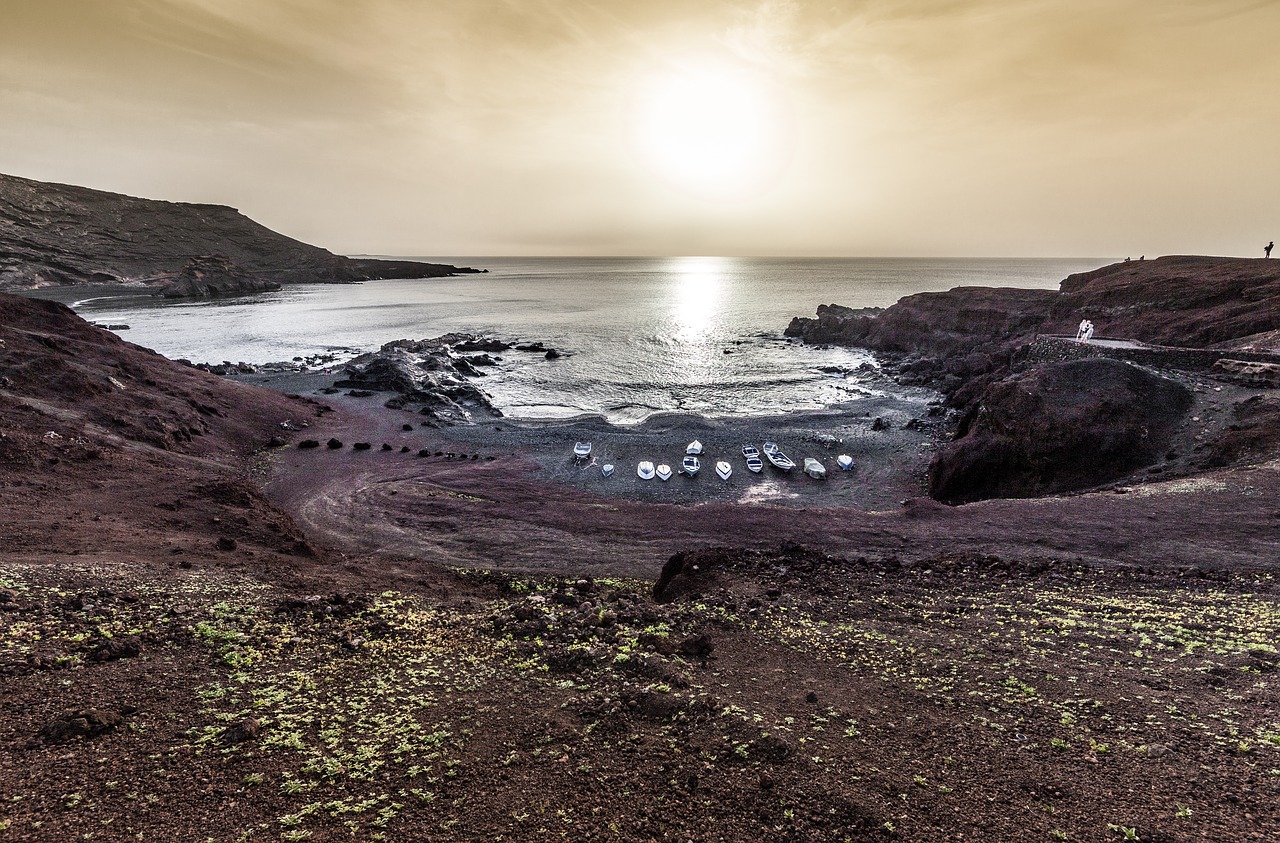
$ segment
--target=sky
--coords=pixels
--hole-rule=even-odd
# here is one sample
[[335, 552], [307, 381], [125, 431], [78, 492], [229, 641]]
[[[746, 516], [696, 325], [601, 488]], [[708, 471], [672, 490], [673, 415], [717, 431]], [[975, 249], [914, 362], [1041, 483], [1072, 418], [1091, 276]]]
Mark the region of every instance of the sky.
[[1168, 254], [1257, 254], [1280, 230], [1280, 0], [595, 0], [0, 0], [0, 172], [159, 199], [228, 204], [280, 232], [342, 253], [439, 256], [530, 255], [1024, 256], [1109, 257]]

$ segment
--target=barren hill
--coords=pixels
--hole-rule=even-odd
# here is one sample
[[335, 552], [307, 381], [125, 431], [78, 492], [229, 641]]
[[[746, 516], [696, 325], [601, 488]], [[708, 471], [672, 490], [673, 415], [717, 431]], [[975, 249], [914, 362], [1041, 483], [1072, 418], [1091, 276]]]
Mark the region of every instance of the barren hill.
[[347, 258], [274, 232], [230, 207], [143, 199], [81, 187], [43, 182], [0, 174], [0, 291], [72, 284], [111, 284], [127, 281], [168, 282], [194, 259], [218, 254], [268, 284], [352, 282], [372, 277], [437, 277], [464, 271], [452, 266], [406, 261], [383, 261]]

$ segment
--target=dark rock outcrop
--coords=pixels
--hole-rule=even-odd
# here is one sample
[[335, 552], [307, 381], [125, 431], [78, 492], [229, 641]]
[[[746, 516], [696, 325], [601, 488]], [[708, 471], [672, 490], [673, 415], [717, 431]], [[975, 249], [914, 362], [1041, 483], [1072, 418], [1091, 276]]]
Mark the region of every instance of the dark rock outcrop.
[[1047, 364], [991, 385], [981, 397], [975, 410], [962, 422], [957, 440], [937, 453], [929, 468], [930, 495], [947, 503], [962, 503], [997, 497], [1030, 497], [1084, 489], [1113, 481], [1158, 460], [1193, 401], [1188, 391], [1180, 384], [1128, 363], [1100, 358]]
[[1225, 466], [1252, 458], [1261, 458], [1280, 452], [1280, 398], [1258, 395], [1241, 402], [1232, 408], [1231, 421], [1223, 435], [1212, 443], [1207, 462], [1210, 467]]
[[226, 257], [215, 255], [194, 258], [188, 262], [187, 266], [170, 281], [160, 288], [156, 294], [165, 298], [221, 298], [247, 295], [282, 289], [280, 284], [251, 274], [235, 264]]
[[1196, 256], [1170, 256], [1149, 260], [1118, 263], [1066, 278], [1039, 331], [1072, 334], [1083, 315], [1097, 324], [1099, 334], [1140, 340], [1148, 343], [1200, 349], [1280, 330], [1280, 261]]
[[47, 723], [39, 732], [39, 736], [47, 744], [63, 743], [76, 738], [92, 738], [116, 728], [123, 723], [123, 718], [119, 712], [103, 708], [88, 708], [90, 709], [69, 710]]
[[1122, 337], [1147, 343], [1192, 348], [1222, 347], [1243, 348], [1251, 338], [1274, 339], [1280, 331], [1280, 261], [1229, 258], [1174, 256], [1119, 263], [1065, 278], [1059, 291], [1012, 288], [960, 287], [948, 291], [907, 296], [881, 313], [829, 305], [819, 306], [816, 318], [794, 318], [785, 333], [812, 343], [835, 343], [937, 359], [981, 351], [997, 359], [1038, 333], [1071, 335], [1082, 318], [1088, 318], [1097, 325], [1098, 336]]
[[455, 354], [455, 345], [476, 343], [475, 338], [456, 333], [425, 340], [398, 340], [384, 345], [379, 351], [358, 357], [346, 364], [346, 378], [337, 382], [338, 387], [360, 387], [397, 393], [386, 405], [397, 409], [420, 404], [420, 413], [451, 423], [471, 421], [474, 413], [495, 417], [502, 416], [488, 395], [467, 380], [465, 374], [476, 375], [480, 374], [467, 360]]
[[64, 285], [132, 283], [146, 285], [171, 283], [174, 273], [182, 273], [194, 255], [220, 255], [257, 281], [276, 284], [305, 283], [343, 283], [378, 278], [416, 278], [439, 277], [477, 270], [421, 262], [347, 258], [278, 234], [227, 206], [149, 200], [75, 186], [54, 184], [0, 174], [0, 290], [28, 289]]

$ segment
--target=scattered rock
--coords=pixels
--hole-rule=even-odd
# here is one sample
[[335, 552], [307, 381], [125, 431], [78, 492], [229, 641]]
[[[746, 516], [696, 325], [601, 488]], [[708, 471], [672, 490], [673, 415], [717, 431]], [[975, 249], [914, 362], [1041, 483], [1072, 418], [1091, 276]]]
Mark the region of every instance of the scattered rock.
[[257, 739], [261, 732], [262, 726], [259, 720], [255, 718], [248, 718], [240, 722], [228, 727], [222, 736], [223, 743], [232, 744], [238, 744]]
[[343, 446], [343, 442], [336, 438], [330, 438], [327, 443], [327, 447], [332, 450], [341, 449]]
[[118, 659], [138, 657], [142, 648], [141, 641], [136, 635], [118, 637], [107, 639], [92, 646], [89, 657], [91, 661], [100, 662], [113, 661]]
[[296, 447], [299, 449], [311, 449], [318, 448], [320, 445], [319, 441], [312, 439], [306, 439], [298, 443]]
[[120, 712], [109, 709], [90, 708], [67, 711], [42, 727], [38, 735], [46, 744], [58, 744], [77, 738], [91, 738], [112, 730], [124, 723]]

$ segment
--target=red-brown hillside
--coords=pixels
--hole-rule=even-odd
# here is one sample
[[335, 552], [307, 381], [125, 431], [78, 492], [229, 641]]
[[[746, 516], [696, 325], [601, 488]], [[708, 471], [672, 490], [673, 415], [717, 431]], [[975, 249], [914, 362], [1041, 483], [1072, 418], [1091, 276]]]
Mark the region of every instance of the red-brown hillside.
[[63, 535], [66, 550], [138, 552], [183, 549], [200, 554], [213, 551], [218, 538], [256, 544], [292, 555], [304, 545], [290, 518], [266, 502], [244, 476], [250, 459], [287, 422], [300, 423], [316, 415], [318, 405], [237, 384], [173, 362], [90, 325], [60, 304], [0, 294], [0, 507], [4, 512], [0, 542], [8, 550], [50, 551], [49, 536]]

